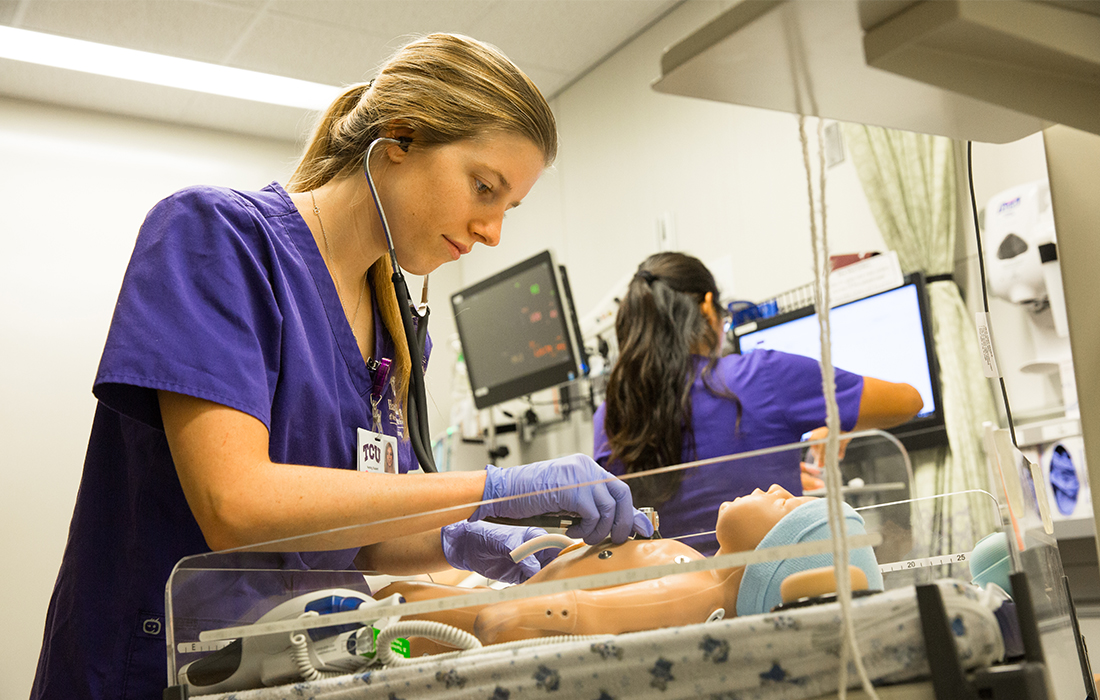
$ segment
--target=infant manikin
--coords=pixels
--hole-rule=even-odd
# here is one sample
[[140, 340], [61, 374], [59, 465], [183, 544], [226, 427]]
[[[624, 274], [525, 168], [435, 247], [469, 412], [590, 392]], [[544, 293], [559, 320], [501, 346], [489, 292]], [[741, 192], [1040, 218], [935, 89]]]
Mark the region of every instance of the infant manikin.
[[[572, 591], [410, 617], [444, 622], [475, 634], [483, 644], [558, 635], [614, 634], [698, 623], [724, 616], [764, 613], [781, 602], [780, 585], [789, 574], [833, 565], [830, 553], [776, 562], [681, 574], [600, 589]], [[812, 497], [796, 497], [775, 484], [767, 492], [758, 490], [720, 506], [716, 528], [718, 555], [829, 538], [825, 500]], [[703, 559], [703, 555], [677, 540], [633, 540], [615, 546], [609, 542], [594, 546], [579, 544], [569, 547], [529, 580], [528, 584]], [[400, 592], [409, 602], [470, 593], [472, 589], [402, 580], [377, 591], [376, 599]], [[851, 551], [854, 587], [882, 590], [882, 579], [870, 547]], [[845, 504], [844, 508], [849, 535], [864, 534], [863, 519]], [[451, 650], [431, 642], [413, 639], [414, 655]]]

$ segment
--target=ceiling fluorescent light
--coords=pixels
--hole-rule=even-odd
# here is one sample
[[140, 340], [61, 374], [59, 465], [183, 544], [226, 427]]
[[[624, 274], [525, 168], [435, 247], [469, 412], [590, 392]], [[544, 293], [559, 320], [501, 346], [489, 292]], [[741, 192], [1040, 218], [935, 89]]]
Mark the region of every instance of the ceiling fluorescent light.
[[296, 79], [68, 38], [4, 26], [0, 26], [0, 58], [25, 62], [241, 99], [312, 110], [323, 110], [341, 92], [338, 87]]

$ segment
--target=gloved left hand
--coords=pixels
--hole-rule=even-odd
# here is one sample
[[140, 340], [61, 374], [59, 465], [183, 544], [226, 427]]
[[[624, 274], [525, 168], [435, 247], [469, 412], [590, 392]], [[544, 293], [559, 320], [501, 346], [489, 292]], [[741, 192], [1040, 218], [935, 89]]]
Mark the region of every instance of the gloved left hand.
[[539, 571], [541, 567], [557, 556], [558, 550], [544, 550], [517, 562], [511, 561], [510, 552], [530, 539], [547, 534], [545, 530], [534, 527], [518, 527], [482, 522], [469, 522], [463, 521], [441, 528], [441, 541], [444, 555], [448, 563], [455, 568], [479, 573], [490, 579], [511, 583], [523, 582]]

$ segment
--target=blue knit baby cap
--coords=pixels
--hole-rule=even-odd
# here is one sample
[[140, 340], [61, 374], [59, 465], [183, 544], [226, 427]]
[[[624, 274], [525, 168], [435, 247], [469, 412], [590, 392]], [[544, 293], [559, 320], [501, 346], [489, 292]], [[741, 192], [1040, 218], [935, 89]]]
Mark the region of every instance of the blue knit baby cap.
[[[831, 552], [803, 557], [747, 565], [739, 589], [736, 615], [741, 616], [765, 613], [781, 603], [780, 585], [788, 575], [806, 570], [834, 565]], [[757, 550], [773, 547], [829, 539], [830, 533], [827, 518], [827, 504], [825, 499], [816, 499], [799, 506], [784, 516], [758, 544]], [[867, 577], [869, 590], [883, 590], [883, 579], [872, 549], [870, 546], [850, 551], [850, 564], [862, 569]], [[866, 534], [863, 518], [846, 503], [842, 503], [848, 536]]]

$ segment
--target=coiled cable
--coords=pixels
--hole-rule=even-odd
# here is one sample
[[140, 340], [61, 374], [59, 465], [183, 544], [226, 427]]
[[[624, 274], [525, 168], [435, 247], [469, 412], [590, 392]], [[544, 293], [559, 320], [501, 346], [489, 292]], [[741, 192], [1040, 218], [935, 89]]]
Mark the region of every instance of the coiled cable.
[[290, 634], [290, 640], [292, 647], [290, 654], [301, 676], [304, 681], [314, 681], [346, 675], [349, 671], [321, 671], [315, 667], [310, 657], [307, 639], [305, 633], [298, 632]]

